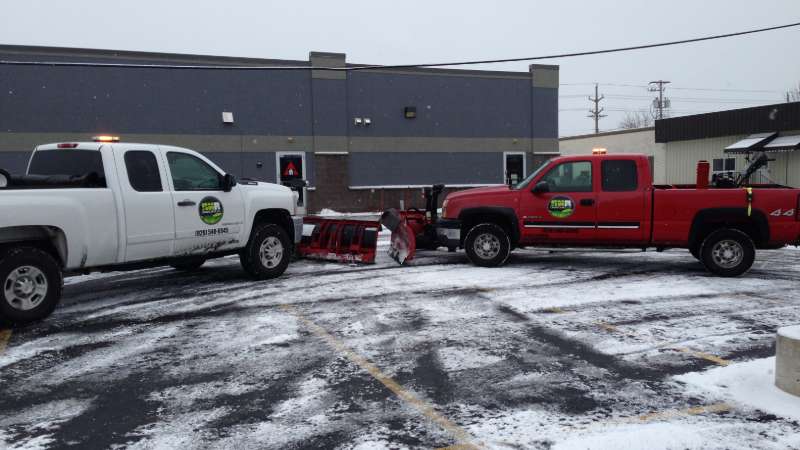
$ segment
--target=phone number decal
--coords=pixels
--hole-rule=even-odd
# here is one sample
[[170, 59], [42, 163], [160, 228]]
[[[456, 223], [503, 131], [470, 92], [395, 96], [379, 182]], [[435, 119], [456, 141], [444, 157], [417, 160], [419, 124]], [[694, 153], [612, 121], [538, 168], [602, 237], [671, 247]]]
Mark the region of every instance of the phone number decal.
[[195, 237], [214, 236], [221, 235], [229, 233], [229, 229], [226, 227], [222, 228], [195, 230]]

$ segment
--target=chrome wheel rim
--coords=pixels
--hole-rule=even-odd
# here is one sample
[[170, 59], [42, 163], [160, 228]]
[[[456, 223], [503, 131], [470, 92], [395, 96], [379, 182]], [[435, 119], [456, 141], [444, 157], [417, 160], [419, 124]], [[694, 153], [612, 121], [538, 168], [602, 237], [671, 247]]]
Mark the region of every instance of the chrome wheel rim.
[[280, 264], [280, 263], [283, 258], [284, 248], [280, 240], [276, 237], [270, 236], [263, 241], [260, 247], [259, 253], [261, 262], [264, 267], [273, 268]]
[[738, 266], [743, 261], [744, 255], [744, 248], [740, 243], [733, 240], [723, 240], [716, 243], [712, 249], [712, 258], [715, 264], [720, 267], [728, 269]]
[[12, 308], [23, 311], [27, 311], [37, 307], [45, 300], [48, 290], [48, 284], [47, 279], [42, 271], [35, 267], [31, 266], [21, 266], [11, 271], [4, 281], [3, 285], [3, 289], [6, 301]]
[[500, 253], [500, 241], [498, 237], [490, 233], [482, 233], [475, 240], [473, 246], [474, 251], [481, 259], [488, 260], [495, 258]]

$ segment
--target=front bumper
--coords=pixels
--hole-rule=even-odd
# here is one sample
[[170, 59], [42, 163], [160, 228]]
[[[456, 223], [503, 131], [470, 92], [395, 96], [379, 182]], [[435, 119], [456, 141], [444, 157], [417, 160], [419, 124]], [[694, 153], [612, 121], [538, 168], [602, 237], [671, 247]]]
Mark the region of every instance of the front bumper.
[[303, 218], [299, 216], [292, 216], [293, 230], [294, 231], [293, 235], [295, 244], [300, 244], [303, 234]]
[[442, 244], [450, 248], [459, 247], [461, 240], [461, 224], [460, 220], [454, 219], [440, 219], [436, 225], [436, 231], [437, 237]]

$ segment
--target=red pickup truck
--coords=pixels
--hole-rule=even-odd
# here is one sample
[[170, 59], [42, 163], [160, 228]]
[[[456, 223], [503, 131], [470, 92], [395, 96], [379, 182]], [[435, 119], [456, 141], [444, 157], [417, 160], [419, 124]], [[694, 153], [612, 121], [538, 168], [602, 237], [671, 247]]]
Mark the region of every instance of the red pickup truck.
[[722, 276], [737, 276], [747, 271], [754, 261], [756, 249], [775, 249], [790, 245], [800, 245], [800, 190], [783, 186], [749, 184], [749, 176], [767, 162], [763, 152], [737, 180], [726, 179], [709, 186], [707, 170], [698, 176], [698, 185], [653, 185], [648, 159], [645, 155], [611, 154], [561, 157], [553, 159], [515, 186], [480, 188], [451, 193], [443, 203], [442, 217], [435, 226], [441, 243], [450, 247], [463, 247], [470, 260], [476, 265], [490, 267], [503, 265], [514, 248], [532, 246], [546, 246], [640, 248], [686, 248], [713, 273]]

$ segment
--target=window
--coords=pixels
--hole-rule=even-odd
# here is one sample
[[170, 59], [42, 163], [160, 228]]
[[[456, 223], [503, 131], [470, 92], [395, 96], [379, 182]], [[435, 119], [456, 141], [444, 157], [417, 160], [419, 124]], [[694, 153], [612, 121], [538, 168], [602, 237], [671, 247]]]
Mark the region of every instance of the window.
[[712, 169], [714, 173], [725, 172], [732, 172], [736, 170], [736, 162], [735, 158], [718, 158], [713, 160], [712, 165]]
[[127, 151], [124, 156], [129, 181], [133, 189], [139, 192], [158, 192], [162, 191], [162, 185], [157, 161], [154, 154], [149, 151]]
[[175, 191], [210, 190], [222, 190], [222, 178], [219, 173], [205, 162], [194, 156], [185, 153], [169, 152], [167, 157]]
[[635, 191], [638, 187], [638, 177], [636, 163], [632, 160], [606, 160], [602, 162], [602, 190], [612, 192]]
[[28, 174], [33, 175], [79, 177], [95, 174], [98, 178], [97, 182], [95, 187], [106, 187], [105, 175], [101, 152], [94, 150], [71, 150], [60, 149], [56, 150], [48, 150], [36, 151], [30, 163]]
[[592, 169], [591, 162], [585, 161], [563, 163], [558, 165], [549, 171], [541, 180], [548, 183], [551, 192], [592, 192]]

